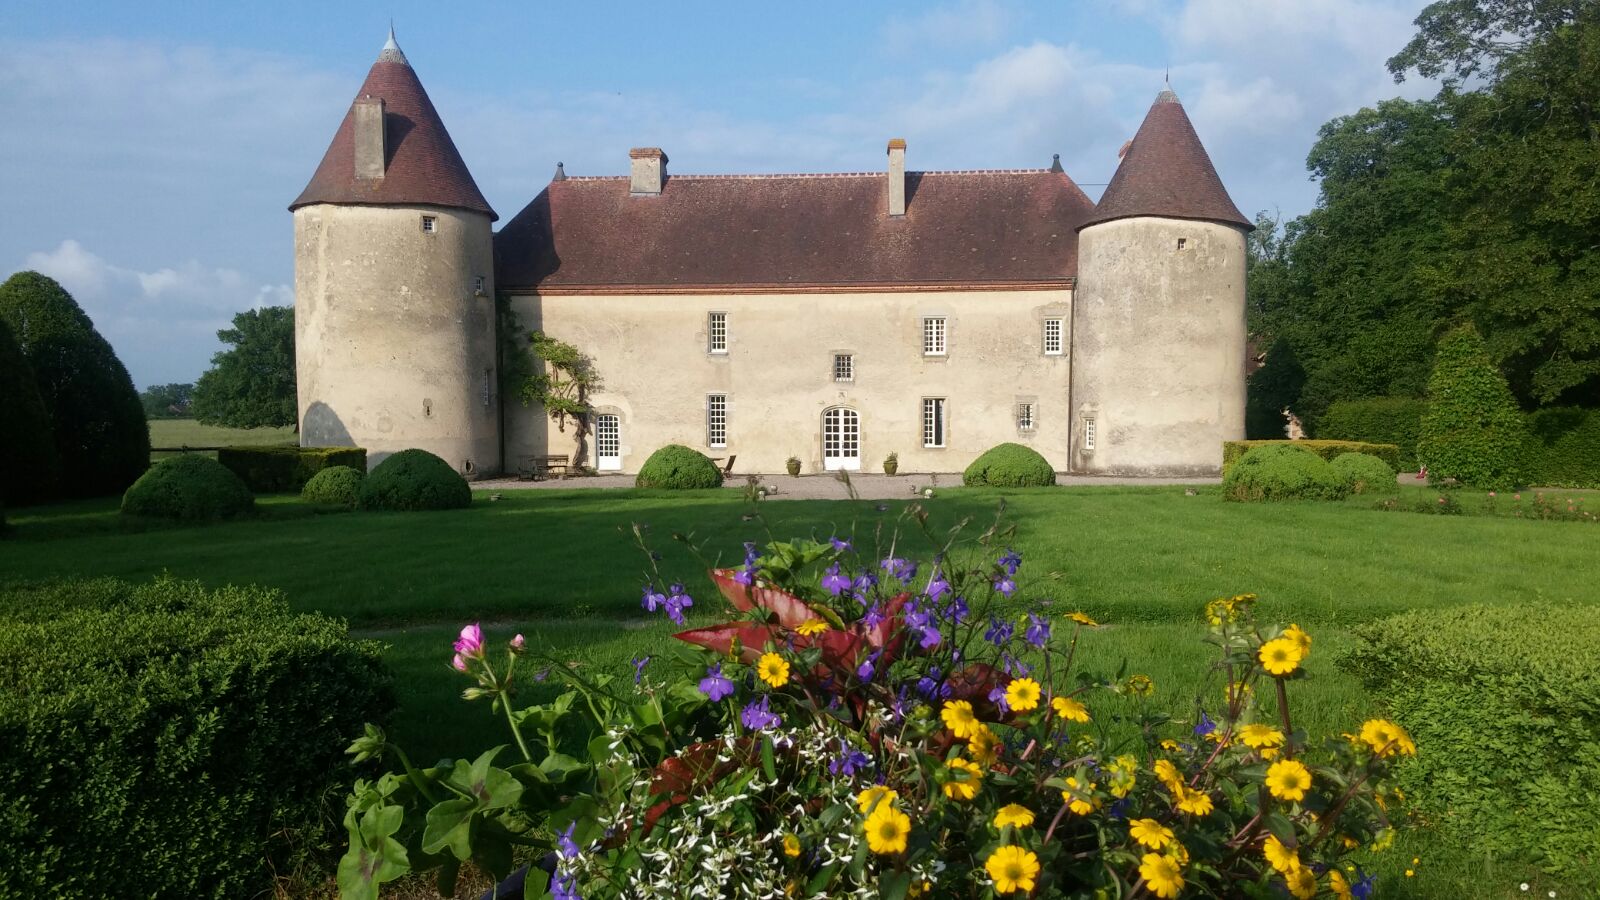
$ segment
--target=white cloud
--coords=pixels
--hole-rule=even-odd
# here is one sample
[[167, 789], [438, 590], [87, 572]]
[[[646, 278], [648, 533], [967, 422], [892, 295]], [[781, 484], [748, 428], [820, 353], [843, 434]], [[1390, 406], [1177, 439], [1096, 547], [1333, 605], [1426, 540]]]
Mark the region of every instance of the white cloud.
[[892, 16], [883, 28], [884, 44], [889, 51], [897, 55], [913, 54], [933, 49], [990, 46], [1002, 40], [1010, 29], [1013, 18], [1008, 9], [996, 0], [958, 0], [956, 2], [930, 8], [918, 15], [908, 17]]

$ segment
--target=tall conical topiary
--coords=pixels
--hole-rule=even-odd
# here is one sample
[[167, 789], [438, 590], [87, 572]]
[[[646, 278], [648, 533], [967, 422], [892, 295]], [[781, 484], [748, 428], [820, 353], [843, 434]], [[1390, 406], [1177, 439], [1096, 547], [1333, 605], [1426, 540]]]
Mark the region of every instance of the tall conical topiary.
[[40, 397], [32, 369], [4, 319], [0, 319], [0, 424], [0, 502], [15, 505], [49, 498], [57, 487], [58, 465], [50, 421]]
[[61, 474], [62, 496], [97, 496], [122, 493], [149, 466], [149, 435], [143, 408], [126, 369], [74, 299], [55, 281], [37, 272], [19, 272], [0, 285], [0, 319], [8, 324], [31, 368], [53, 432]]
[[1509, 488], [1518, 484], [1522, 475], [1521, 455], [1527, 438], [1524, 419], [1514, 400], [1507, 381], [1490, 359], [1484, 342], [1474, 327], [1466, 324], [1448, 333], [1440, 340], [1428, 389], [1429, 406], [1422, 420], [1416, 456], [1434, 481], [1452, 478], [1465, 485], [1493, 489]]

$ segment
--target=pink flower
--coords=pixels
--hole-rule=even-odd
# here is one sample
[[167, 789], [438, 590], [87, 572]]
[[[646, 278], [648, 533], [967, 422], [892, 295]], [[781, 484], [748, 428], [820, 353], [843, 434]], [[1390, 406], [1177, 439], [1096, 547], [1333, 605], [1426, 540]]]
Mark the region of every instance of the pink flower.
[[466, 659], [459, 653], [455, 654], [451, 663], [452, 667], [461, 672], [466, 672], [468, 667]]
[[454, 652], [460, 656], [469, 657], [479, 657], [483, 656], [484, 643], [482, 630], [479, 623], [473, 623], [463, 628], [460, 632], [458, 639], [454, 645]]
[[1497, 496], [1496, 492], [1492, 490], [1488, 492], [1488, 497], [1493, 498]]
[[515, 653], [520, 653], [524, 651], [526, 646], [526, 641], [523, 634], [517, 633], [510, 642], [510, 649]]

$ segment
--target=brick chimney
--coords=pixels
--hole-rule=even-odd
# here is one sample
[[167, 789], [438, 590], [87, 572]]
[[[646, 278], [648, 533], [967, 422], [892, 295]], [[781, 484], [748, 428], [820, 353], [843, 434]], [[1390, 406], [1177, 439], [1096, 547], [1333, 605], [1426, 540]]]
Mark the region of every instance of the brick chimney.
[[888, 161], [888, 215], [892, 217], [904, 216], [906, 212], [906, 189], [905, 166], [906, 140], [899, 138], [889, 140], [887, 149]]
[[630, 196], [655, 196], [660, 194], [667, 176], [666, 167], [669, 157], [659, 148], [648, 147], [630, 149], [631, 171]]
[[386, 156], [385, 125], [385, 107], [383, 99], [364, 96], [355, 101], [353, 108], [355, 177], [359, 179], [381, 179], [385, 176]]

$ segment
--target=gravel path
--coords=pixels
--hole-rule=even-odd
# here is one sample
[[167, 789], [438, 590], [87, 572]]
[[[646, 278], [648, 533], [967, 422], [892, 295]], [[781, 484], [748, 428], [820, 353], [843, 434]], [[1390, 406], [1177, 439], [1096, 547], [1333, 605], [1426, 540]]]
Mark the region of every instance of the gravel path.
[[[859, 498], [874, 500], [898, 499], [911, 496], [914, 492], [932, 484], [936, 489], [961, 485], [961, 473], [887, 475], [855, 473], [849, 476]], [[830, 475], [809, 475], [793, 478], [785, 475], [761, 476], [761, 483], [775, 489], [768, 499], [846, 499], [848, 495], [844, 483]], [[493, 479], [474, 482], [473, 488], [483, 490], [606, 489], [630, 488], [634, 486], [634, 475], [602, 475], [598, 476], [538, 481], [520, 481], [513, 479]], [[1220, 478], [1172, 478], [1057, 475], [1057, 484], [1076, 486], [1146, 486], [1200, 484], [1220, 484]], [[746, 485], [745, 476], [736, 475], [724, 485], [727, 490], [743, 490]]]

